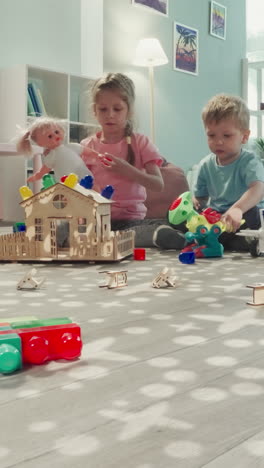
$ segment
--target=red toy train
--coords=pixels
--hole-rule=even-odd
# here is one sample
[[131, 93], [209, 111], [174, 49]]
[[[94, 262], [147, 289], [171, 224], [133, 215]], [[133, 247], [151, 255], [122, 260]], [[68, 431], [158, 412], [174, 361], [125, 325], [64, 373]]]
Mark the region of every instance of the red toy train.
[[43, 320], [35, 320], [7, 323], [0, 323], [0, 373], [8, 374], [22, 368], [24, 364], [36, 365], [43, 364], [51, 360], [56, 360], [61, 359], [72, 360], [78, 358], [81, 354], [82, 345], [81, 336], [81, 331], [79, 326], [67, 318], [59, 318]]

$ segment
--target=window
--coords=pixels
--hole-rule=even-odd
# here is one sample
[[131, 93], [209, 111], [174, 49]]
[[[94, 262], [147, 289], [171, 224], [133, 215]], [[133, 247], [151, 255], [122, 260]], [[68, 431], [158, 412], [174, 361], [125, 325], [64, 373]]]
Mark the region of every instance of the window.
[[78, 218], [78, 233], [86, 233], [87, 227], [87, 219], [85, 218]]
[[40, 218], [35, 218], [35, 240], [38, 241], [43, 241], [43, 220]]
[[64, 195], [60, 194], [56, 195], [55, 196], [53, 199], [53, 206], [58, 209], [62, 209], [66, 207], [67, 205], [67, 199]]

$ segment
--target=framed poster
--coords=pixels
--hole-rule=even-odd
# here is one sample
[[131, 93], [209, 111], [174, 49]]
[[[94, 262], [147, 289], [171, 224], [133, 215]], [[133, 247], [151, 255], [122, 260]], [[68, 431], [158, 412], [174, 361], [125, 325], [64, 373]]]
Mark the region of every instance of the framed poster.
[[132, 4], [149, 10], [149, 11], [160, 14], [164, 16], [168, 16], [168, 4], [169, 0], [132, 0]]
[[210, 34], [220, 39], [225, 40], [226, 38], [226, 20], [227, 10], [225, 6], [218, 3], [214, 1], [211, 1], [210, 23]]
[[187, 26], [177, 22], [174, 22], [174, 32], [173, 36], [174, 44], [173, 51], [174, 49], [174, 55], [173, 59], [174, 69], [175, 70], [196, 75], [198, 75], [198, 37], [199, 33], [197, 29]]

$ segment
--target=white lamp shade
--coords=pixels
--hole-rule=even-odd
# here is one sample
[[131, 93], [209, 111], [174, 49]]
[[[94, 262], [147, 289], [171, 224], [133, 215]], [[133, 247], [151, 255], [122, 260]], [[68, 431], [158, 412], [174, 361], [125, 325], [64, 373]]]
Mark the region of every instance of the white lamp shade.
[[147, 67], [152, 66], [159, 66], [168, 63], [168, 59], [158, 39], [154, 38], [145, 38], [140, 40], [137, 46], [133, 63], [134, 65]]

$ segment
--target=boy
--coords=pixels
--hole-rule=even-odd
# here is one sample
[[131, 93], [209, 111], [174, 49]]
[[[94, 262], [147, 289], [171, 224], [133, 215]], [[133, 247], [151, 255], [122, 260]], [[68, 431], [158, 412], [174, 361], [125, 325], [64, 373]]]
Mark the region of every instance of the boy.
[[242, 219], [246, 220], [242, 228], [258, 229], [260, 227], [259, 208], [264, 207], [264, 167], [259, 158], [253, 153], [241, 148], [248, 140], [250, 132], [249, 127], [249, 112], [245, 102], [239, 97], [224, 94], [220, 94], [211, 98], [203, 110], [202, 117], [211, 154], [202, 159], [199, 165], [195, 184], [193, 201], [195, 209], [200, 209], [208, 202], [209, 206], [222, 214], [221, 220], [227, 225], [228, 232], [223, 233], [219, 239], [226, 249], [247, 250], [250, 248], [245, 239], [234, 234], [240, 227]]
[[[220, 94], [211, 98], [203, 110], [202, 117], [211, 154], [202, 159], [199, 165], [193, 192], [193, 198], [194, 208], [199, 211], [207, 205], [222, 214], [222, 220], [227, 226], [228, 232], [222, 233], [219, 239], [226, 249], [249, 251], [251, 247], [244, 237], [236, 236], [235, 232], [240, 228], [241, 220], [246, 220], [242, 228], [258, 229], [260, 225], [259, 208], [264, 207], [264, 168], [262, 162], [254, 153], [242, 149], [242, 145], [247, 142], [250, 134], [249, 125], [249, 112], [245, 102], [239, 97], [224, 94]], [[180, 232], [169, 226], [161, 225], [154, 234], [154, 244], [157, 239], [156, 245], [164, 249], [175, 248], [181, 248]], [[181, 226], [175, 226], [178, 230], [183, 230]], [[252, 251], [255, 249], [252, 242]]]

